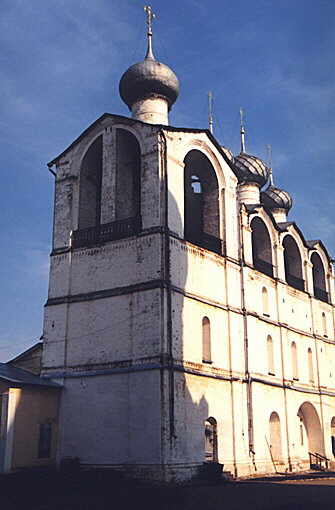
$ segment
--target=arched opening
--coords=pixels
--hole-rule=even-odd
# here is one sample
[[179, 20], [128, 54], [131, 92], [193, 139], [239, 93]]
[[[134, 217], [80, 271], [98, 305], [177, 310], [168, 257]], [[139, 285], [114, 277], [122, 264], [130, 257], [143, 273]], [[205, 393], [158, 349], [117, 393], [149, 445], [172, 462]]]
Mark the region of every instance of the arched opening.
[[272, 251], [272, 249], [270, 236], [267, 228], [265, 224], [259, 217], [255, 217], [251, 222], [252, 236], [252, 242], [253, 264], [256, 269], [261, 272], [273, 278]]
[[298, 380], [299, 379], [298, 368], [298, 362], [297, 351], [297, 347], [295, 342], [292, 342], [291, 345], [291, 351], [292, 371], [292, 376], [294, 380]]
[[262, 289], [262, 303], [263, 315], [268, 316], [269, 316], [269, 303], [268, 292], [266, 288], [264, 286]]
[[317, 412], [314, 406], [309, 402], [304, 402], [300, 407], [297, 414], [300, 422], [303, 426], [302, 437], [306, 434], [307, 441], [302, 440], [302, 444], [300, 444], [300, 457], [307, 459], [309, 452], [324, 455], [324, 446], [323, 435], [322, 431], [319, 417]]
[[268, 334], [267, 341], [267, 354], [268, 370], [268, 374], [271, 375], [275, 375], [274, 362], [274, 358], [273, 341], [271, 336], [269, 335]]
[[277, 462], [282, 460], [282, 448], [281, 433], [280, 418], [276, 412], [272, 412], [269, 420], [270, 446], [271, 456], [273, 461]]
[[202, 320], [202, 361], [205, 363], [210, 363], [212, 362], [211, 357], [211, 333], [210, 320], [206, 317], [205, 316]]
[[312, 384], [314, 384], [314, 379], [313, 360], [313, 356], [311, 348], [308, 348], [308, 366], [309, 382]]
[[205, 462], [218, 462], [218, 452], [217, 429], [217, 422], [214, 417], [209, 417], [205, 422]]
[[80, 229], [84, 229], [96, 226], [100, 224], [101, 204], [102, 163], [102, 136], [99, 136], [91, 145], [84, 156], [81, 167], [80, 176], [79, 208], [78, 227]]
[[332, 453], [335, 458], [335, 417], [333, 417], [331, 421], [331, 441]]
[[322, 326], [323, 336], [326, 337], [328, 336], [327, 331], [327, 321], [326, 316], [324, 312], [322, 312]]
[[115, 216], [116, 220], [123, 220], [136, 217], [140, 214], [140, 187], [141, 165], [141, 155], [140, 146], [135, 136], [129, 131], [122, 129], [116, 129], [116, 183]]
[[296, 242], [291, 235], [287, 235], [284, 239], [283, 245], [284, 249], [284, 258], [285, 272], [286, 282], [291, 286], [297, 289], [304, 291], [305, 286], [304, 283], [302, 268], [302, 264], [300, 252]]
[[326, 285], [325, 273], [323, 264], [321, 258], [318, 253], [314, 252], [312, 255], [311, 260], [312, 264], [313, 280], [314, 296], [318, 299], [328, 303], [328, 295]]
[[185, 165], [184, 172], [184, 238], [192, 243], [217, 253], [222, 254], [222, 243], [220, 237], [219, 193], [218, 182], [214, 169], [208, 158], [201, 152], [197, 150], [191, 150], [186, 156], [184, 160]]

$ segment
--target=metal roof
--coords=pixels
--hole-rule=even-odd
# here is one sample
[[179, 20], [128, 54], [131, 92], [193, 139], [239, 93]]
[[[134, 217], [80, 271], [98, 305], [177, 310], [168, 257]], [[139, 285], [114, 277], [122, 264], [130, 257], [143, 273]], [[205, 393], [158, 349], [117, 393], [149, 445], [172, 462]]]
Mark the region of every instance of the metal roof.
[[0, 379], [16, 385], [17, 386], [22, 386], [29, 385], [56, 388], [60, 389], [62, 386], [47, 379], [42, 378], [22, 369], [14, 367], [5, 363], [0, 363]]

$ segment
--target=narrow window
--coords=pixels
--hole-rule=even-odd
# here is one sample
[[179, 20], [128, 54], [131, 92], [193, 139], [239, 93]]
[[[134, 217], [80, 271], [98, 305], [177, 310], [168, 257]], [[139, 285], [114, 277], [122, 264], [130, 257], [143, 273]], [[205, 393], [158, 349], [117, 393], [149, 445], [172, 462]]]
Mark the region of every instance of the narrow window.
[[266, 288], [264, 286], [262, 289], [262, 299], [263, 315], [269, 317], [269, 305], [268, 292]]
[[294, 380], [298, 380], [298, 368], [297, 349], [295, 341], [294, 343], [293, 341], [291, 345], [292, 369], [292, 375]]
[[271, 375], [275, 375], [274, 364], [274, 359], [273, 342], [271, 337], [270, 334], [267, 338], [267, 350], [268, 370], [268, 374]]
[[272, 251], [272, 249], [270, 236], [267, 228], [264, 222], [260, 218], [256, 217], [251, 221], [252, 237], [252, 246], [253, 262], [254, 268], [263, 273], [273, 278]]
[[326, 337], [327, 337], [327, 321], [325, 313], [323, 311], [322, 316], [322, 322], [323, 336]]
[[313, 362], [313, 357], [311, 348], [309, 348], [308, 351], [308, 364], [309, 378], [309, 382], [312, 384], [314, 384], [314, 379]]
[[210, 322], [208, 318], [204, 317], [202, 321], [202, 337], [203, 359], [202, 359], [204, 363], [210, 363], [212, 362], [211, 357], [211, 337]]
[[52, 424], [50, 423], [44, 423], [39, 425], [39, 431], [38, 454], [38, 458], [49, 458], [51, 455], [51, 451], [52, 429]]

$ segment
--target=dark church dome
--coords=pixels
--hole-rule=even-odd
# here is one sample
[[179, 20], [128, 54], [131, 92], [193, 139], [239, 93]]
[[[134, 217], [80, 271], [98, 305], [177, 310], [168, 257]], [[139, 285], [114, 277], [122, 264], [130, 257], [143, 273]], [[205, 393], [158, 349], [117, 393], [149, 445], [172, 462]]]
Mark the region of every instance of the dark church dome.
[[238, 178], [240, 183], [246, 183], [248, 182], [258, 184], [261, 188], [268, 180], [270, 172], [269, 169], [261, 159], [251, 155], [241, 152], [238, 156], [234, 158], [234, 164]]
[[178, 97], [179, 91], [179, 82], [177, 77], [173, 71], [166, 65], [157, 61], [154, 57], [149, 55], [141, 62], [134, 64], [125, 72], [121, 78], [119, 88], [121, 98], [128, 106], [130, 110], [132, 105], [138, 101], [151, 97], [160, 97], [166, 99], [170, 109]]
[[261, 193], [261, 200], [265, 207], [272, 209], [284, 209], [288, 212], [291, 208], [293, 203], [292, 199], [290, 195], [287, 191], [283, 190], [272, 185], [270, 185], [265, 191]]

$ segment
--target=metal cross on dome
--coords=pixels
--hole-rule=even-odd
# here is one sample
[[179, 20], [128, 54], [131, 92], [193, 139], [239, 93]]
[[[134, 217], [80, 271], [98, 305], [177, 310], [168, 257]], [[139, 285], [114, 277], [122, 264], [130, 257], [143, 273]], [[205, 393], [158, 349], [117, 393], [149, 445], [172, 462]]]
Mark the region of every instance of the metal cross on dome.
[[148, 5], [144, 7], [144, 11], [145, 11], [147, 15], [147, 19], [148, 33], [150, 35], [152, 35], [152, 22], [156, 15], [154, 14], [150, 5]]

